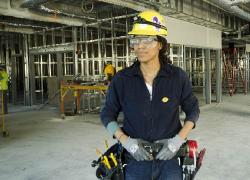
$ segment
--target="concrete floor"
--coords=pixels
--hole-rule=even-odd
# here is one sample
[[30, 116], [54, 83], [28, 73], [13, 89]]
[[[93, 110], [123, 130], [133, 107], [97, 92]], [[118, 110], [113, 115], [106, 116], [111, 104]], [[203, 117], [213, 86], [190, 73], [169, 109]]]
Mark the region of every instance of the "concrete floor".
[[[35, 110], [24, 112], [16, 110], [7, 115], [7, 128], [10, 132], [10, 137], [6, 138], [0, 137], [0, 180], [95, 180], [95, 169], [90, 166], [92, 160], [97, 158], [95, 151], [96, 147], [104, 152], [104, 139], [108, 139], [112, 143], [113, 141], [108, 135], [100, 123], [98, 115], [71, 116], [66, 118], [66, 120], [61, 120], [56, 109], [46, 107], [40, 111]], [[233, 97], [223, 96], [223, 103], [206, 106], [202, 106], [200, 118], [196, 129], [192, 131], [190, 137], [199, 141], [199, 148], [206, 147], [207, 151], [204, 161], [204, 165], [196, 176], [196, 180], [245, 180], [250, 179], [250, 138], [249, 134], [250, 126], [250, 95], [237, 95]]]

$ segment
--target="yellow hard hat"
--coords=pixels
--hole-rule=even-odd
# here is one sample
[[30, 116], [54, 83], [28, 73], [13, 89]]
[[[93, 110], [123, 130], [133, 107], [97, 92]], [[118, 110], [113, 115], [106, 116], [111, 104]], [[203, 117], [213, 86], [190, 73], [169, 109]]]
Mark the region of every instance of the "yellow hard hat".
[[138, 16], [134, 17], [133, 30], [127, 33], [130, 35], [152, 35], [167, 36], [167, 29], [165, 26], [165, 20], [163, 16], [157, 12], [152, 10], [148, 10], [141, 12]]

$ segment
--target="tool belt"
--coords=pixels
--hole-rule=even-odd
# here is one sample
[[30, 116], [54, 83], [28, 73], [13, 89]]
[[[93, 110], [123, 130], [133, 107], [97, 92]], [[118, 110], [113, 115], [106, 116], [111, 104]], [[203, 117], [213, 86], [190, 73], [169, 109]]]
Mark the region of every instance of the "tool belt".
[[[124, 168], [131, 160], [135, 160], [131, 154], [124, 149], [120, 143], [116, 143], [107, 150], [99, 159], [92, 162], [92, 167], [98, 166], [96, 172], [96, 176], [98, 179], [109, 180], [124, 180]], [[179, 164], [182, 169], [183, 175], [183, 180], [193, 180], [196, 174], [201, 167], [203, 158], [205, 154], [206, 148], [203, 149], [198, 153], [197, 147], [198, 148], [197, 142], [193, 140], [188, 140], [182, 145], [174, 158], [179, 158]], [[142, 143], [143, 147], [155, 158], [162, 148], [164, 144], [158, 143]], [[114, 158], [109, 155], [113, 154], [117, 162], [115, 164]], [[103, 157], [107, 157], [105, 162]]]

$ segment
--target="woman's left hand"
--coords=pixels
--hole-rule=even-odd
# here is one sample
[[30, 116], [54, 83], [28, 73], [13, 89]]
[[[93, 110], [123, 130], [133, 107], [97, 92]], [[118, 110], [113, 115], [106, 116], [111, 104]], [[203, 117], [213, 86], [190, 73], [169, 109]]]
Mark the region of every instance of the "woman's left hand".
[[165, 139], [154, 142], [157, 143], [162, 143], [163, 145], [163, 146], [160, 152], [157, 154], [156, 159], [161, 160], [168, 160], [173, 158], [176, 154], [181, 146], [185, 141], [186, 140], [184, 140], [177, 134], [176, 136], [170, 139]]

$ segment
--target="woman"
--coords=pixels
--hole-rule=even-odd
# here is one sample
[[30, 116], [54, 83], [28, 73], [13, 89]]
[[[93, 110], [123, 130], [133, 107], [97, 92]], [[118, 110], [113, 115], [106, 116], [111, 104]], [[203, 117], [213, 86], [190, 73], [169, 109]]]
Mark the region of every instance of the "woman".
[[[131, 66], [117, 73], [110, 85], [107, 95], [105, 105], [101, 113], [101, 120], [111, 135], [114, 135], [121, 143], [126, 150], [126, 154], [133, 156], [128, 161], [125, 170], [125, 180], [149, 180], [153, 179], [168, 180], [182, 180], [182, 171], [176, 158], [174, 157], [198, 119], [199, 113], [198, 101], [193, 95], [189, 79], [184, 71], [177, 67], [172, 66], [168, 61], [165, 55], [167, 48], [167, 42], [165, 38], [167, 34], [167, 29], [164, 25], [164, 17], [154, 11], [143, 11], [135, 19], [132, 30], [127, 34], [131, 35], [130, 44], [134, 51], [137, 57], [137, 61]], [[163, 145], [158, 154], [154, 157], [147, 151], [144, 144], [147, 143], [159, 143]], [[124, 123], [121, 129], [117, 123], [117, 116], [121, 110], [124, 114]], [[179, 117], [179, 105], [187, 116], [182, 127]]]

